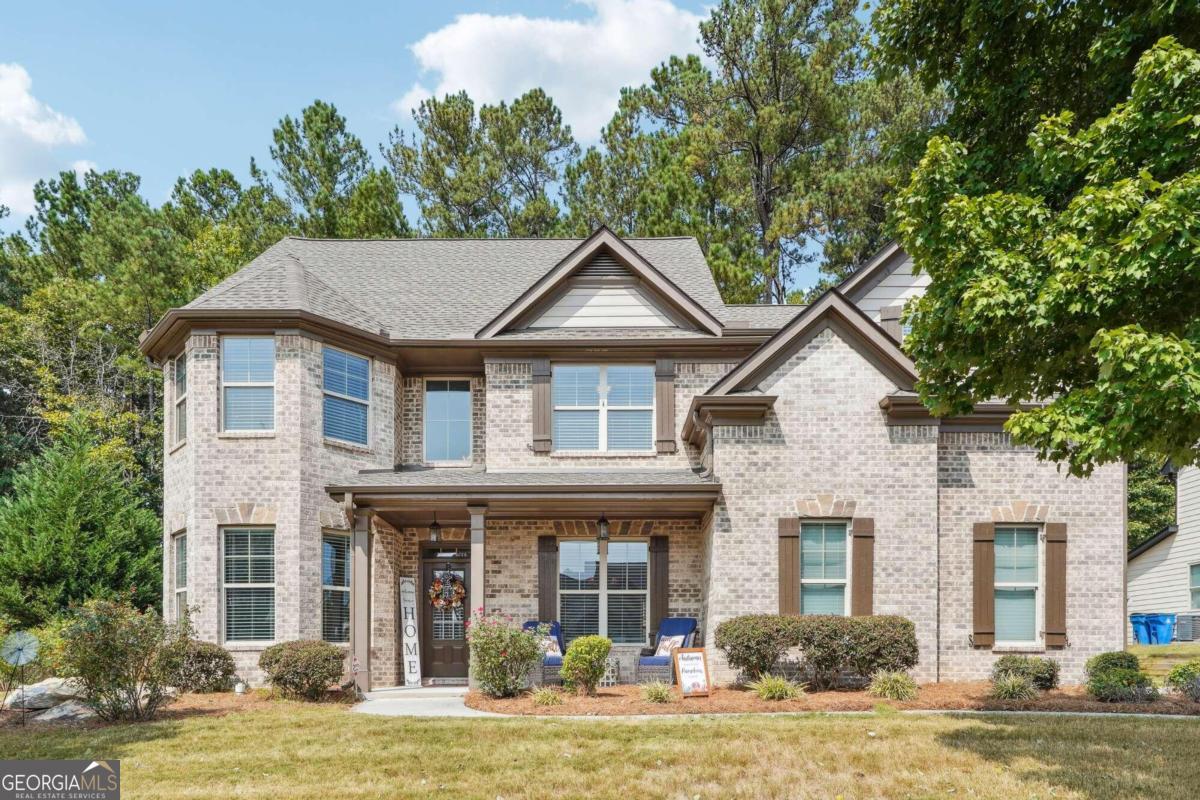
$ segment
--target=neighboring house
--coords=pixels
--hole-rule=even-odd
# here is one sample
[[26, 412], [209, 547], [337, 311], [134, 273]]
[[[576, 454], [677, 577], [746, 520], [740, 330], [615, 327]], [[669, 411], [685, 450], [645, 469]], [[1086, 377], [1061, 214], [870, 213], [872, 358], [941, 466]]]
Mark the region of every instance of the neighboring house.
[[625, 680], [664, 616], [696, 617], [717, 679], [733, 678], [713, 644], [718, 622], [745, 613], [900, 614], [916, 623], [922, 680], [981, 678], [1001, 652], [1047, 653], [1061, 662], [1066, 680], [1079, 680], [1087, 657], [1123, 646], [1124, 467], [1102, 466], [1087, 481], [1067, 476], [1003, 434], [1004, 406], [984, 403], [963, 419], [932, 419], [916, 399], [914, 366], [900, 348], [899, 305], [922, 288], [895, 245], [808, 307], [725, 305], [695, 239], [622, 239], [603, 228], [585, 240], [547, 239], [352, 241], [285, 239], [187, 306], [168, 312], [141, 342], [165, 376], [164, 607], [169, 615], [189, 606], [197, 634], [231, 649], [244, 676], [256, 680], [258, 654], [273, 641], [321, 637], [348, 646], [360, 685], [379, 689], [403, 682], [398, 584], [402, 578], [416, 579], [423, 676], [453, 680], [467, 675], [462, 615], [432, 607], [427, 592], [433, 578], [452, 572], [465, 583], [467, 607], [562, 623], [567, 638], [595, 632], [613, 639]]
[[[1173, 613], [1194, 612], [1200, 616], [1200, 470], [1195, 467], [1179, 468], [1176, 479], [1176, 524], [1169, 525], [1128, 553], [1127, 580], [1127, 604], [1129, 613]], [[1200, 635], [1190, 622], [1176, 632], [1189, 639]]]

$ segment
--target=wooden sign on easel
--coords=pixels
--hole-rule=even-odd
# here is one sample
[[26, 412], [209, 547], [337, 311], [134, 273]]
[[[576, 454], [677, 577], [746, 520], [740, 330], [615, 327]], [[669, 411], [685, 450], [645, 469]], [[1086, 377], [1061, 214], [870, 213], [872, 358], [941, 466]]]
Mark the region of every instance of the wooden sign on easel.
[[676, 680], [683, 697], [700, 696], [708, 696], [711, 691], [711, 684], [706, 657], [706, 652], [704, 648], [680, 648], [673, 651]]

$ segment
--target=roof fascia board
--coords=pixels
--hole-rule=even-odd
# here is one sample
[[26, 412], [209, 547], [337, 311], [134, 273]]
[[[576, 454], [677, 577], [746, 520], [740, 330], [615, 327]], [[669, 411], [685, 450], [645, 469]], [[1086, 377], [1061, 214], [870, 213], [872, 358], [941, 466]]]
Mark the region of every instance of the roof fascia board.
[[1143, 542], [1128, 552], [1127, 557], [1127, 561], [1131, 561], [1178, 532], [1178, 526], [1175, 524], [1168, 524], [1161, 529], [1149, 539]]
[[898, 242], [893, 240], [884, 246], [862, 266], [841, 282], [836, 289], [852, 302], [856, 302], [883, 279], [892, 265], [893, 258], [898, 254], [902, 254], [903, 250]]

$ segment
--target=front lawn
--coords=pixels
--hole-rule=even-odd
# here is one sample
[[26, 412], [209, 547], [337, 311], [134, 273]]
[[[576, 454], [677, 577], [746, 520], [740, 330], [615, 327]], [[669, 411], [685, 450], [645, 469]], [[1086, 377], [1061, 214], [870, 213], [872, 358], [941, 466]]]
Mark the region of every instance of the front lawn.
[[0, 758], [121, 758], [124, 796], [132, 798], [289, 798], [446, 797], [450, 798], [617, 797], [917, 797], [1194, 798], [1200, 795], [1200, 763], [1194, 758], [1200, 727], [1196, 719], [1020, 716], [993, 717], [911, 716], [887, 712], [864, 716], [753, 717], [733, 716], [616, 721], [521, 719], [382, 718], [355, 714], [336, 706], [246, 700], [247, 709], [221, 716], [219, 708], [198, 707], [151, 724], [75, 728], [0, 729]]

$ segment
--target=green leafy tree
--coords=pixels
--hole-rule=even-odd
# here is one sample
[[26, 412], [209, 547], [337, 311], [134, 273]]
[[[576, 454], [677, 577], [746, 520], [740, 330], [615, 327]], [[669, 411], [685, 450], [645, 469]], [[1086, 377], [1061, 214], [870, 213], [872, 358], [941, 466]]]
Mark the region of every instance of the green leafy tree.
[[936, 136], [896, 205], [901, 239], [918, 269], [932, 276], [930, 290], [909, 308], [912, 334], [905, 342], [922, 375], [918, 387], [923, 400], [937, 415], [964, 413], [973, 403], [997, 396], [1014, 403], [1042, 400], [1045, 405], [1013, 415], [1005, 425], [1017, 441], [1034, 446], [1043, 458], [1065, 462], [1073, 474], [1086, 475], [1097, 465], [1116, 461], [1167, 460], [1181, 466], [1200, 461], [1200, 275], [1200, 58], [1200, 54], [1167, 37], [1141, 57], [1137, 65], [1129, 97], [1106, 116], [1076, 130], [1071, 112], [1046, 118], [1032, 134], [1024, 193], [994, 191], [974, 173], [966, 146]]
[[154, 513], [141, 507], [119, 460], [93, 437], [84, 421], [69, 422], [50, 447], [20, 468], [11, 494], [0, 499], [0, 615], [20, 626], [37, 626], [71, 605], [93, 598], [125, 598], [144, 608], [156, 605], [161, 591], [160, 528]]
[[1151, 537], [1165, 526], [1175, 521], [1175, 507], [1176, 491], [1173, 481], [1162, 474], [1161, 465], [1153, 462], [1138, 462], [1129, 465], [1127, 487], [1128, 547], [1132, 549]]

